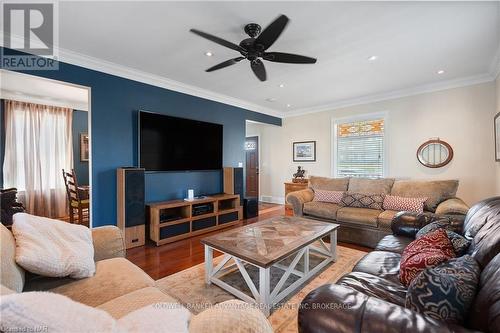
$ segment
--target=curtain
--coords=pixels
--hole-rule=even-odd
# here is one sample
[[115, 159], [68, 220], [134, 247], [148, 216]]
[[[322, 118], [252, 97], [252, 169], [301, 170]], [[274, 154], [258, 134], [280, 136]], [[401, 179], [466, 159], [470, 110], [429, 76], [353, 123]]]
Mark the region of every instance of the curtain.
[[72, 109], [6, 100], [5, 105], [5, 153], [3, 169], [5, 187], [16, 187], [20, 193], [19, 197], [30, 214], [51, 217], [62, 217], [67, 215], [67, 200], [65, 186], [61, 169], [73, 169], [72, 126]]

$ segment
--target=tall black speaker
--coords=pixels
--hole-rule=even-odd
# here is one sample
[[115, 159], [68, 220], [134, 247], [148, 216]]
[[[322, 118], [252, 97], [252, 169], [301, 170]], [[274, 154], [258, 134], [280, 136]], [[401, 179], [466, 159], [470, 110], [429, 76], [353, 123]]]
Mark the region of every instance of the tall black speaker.
[[236, 194], [240, 196], [240, 205], [244, 204], [243, 203], [243, 168], [239, 167], [225, 167], [223, 171], [224, 171], [224, 193], [229, 194]]
[[117, 226], [125, 233], [125, 238], [126, 248], [141, 246], [145, 244], [145, 221], [146, 223], [145, 208], [144, 169], [140, 168], [124, 168], [117, 168]]

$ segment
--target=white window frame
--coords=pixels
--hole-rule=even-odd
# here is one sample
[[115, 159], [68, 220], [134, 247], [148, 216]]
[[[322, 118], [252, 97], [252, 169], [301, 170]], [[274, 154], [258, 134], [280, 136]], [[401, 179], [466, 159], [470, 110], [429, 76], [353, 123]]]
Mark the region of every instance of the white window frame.
[[331, 178], [337, 178], [338, 165], [337, 164], [337, 150], [338, 146], [337, 139], [337, 129], [339, 124], [352, 122], [367, 121], [371, 120], [384, 119], [384, 134], [383, 138], [384, 152], [383, 169], [383, 173], [382, 177], [387, 177], [389, 173], [389, 112], [384, 111], [382, 112], [372, 113], [346, 117], [342, 117], [338, 118], [332, 117], [331, 122], [331, 148], [332, 146], [331, 155]]

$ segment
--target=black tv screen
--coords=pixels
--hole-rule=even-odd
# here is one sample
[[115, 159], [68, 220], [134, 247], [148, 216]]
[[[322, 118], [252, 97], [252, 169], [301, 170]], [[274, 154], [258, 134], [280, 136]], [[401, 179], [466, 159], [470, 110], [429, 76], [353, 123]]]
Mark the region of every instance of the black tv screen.
[[214, 170], [222, 168], [223, 130], [223, 125], [145, 112], [139, 112], [139, 154], [140, 166], [148, 171], [175, 171]]

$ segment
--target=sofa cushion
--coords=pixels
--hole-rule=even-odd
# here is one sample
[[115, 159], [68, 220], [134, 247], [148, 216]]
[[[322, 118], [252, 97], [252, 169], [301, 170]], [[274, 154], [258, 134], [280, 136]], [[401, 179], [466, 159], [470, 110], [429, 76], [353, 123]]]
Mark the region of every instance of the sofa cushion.
[[408, 286], [414, 278], [424, 270], [431, 267], [434, 267], [451, 258], [455, 258], [455, 255], [452, 244], [448, 238], [444, 229], [437, 229], [412, 242], [405, 248], [401, 257], [400, 270], [399, 276], [401, 283]]
[[0, 265], [0, 283], [6, 287], [17, 292], [21, 292], [23, 290], [25, 281], [25, 270], [16, 264], [15, 257], [16, 245], [15, 240], [11, 232], [2, 224], [0, 224], [0, 252], [1, 256]]
[[382, 211], [378, 210], [365, 208], [345, 207], [340, 207], [337, 211], [337, 220], [339, 221], [353, 223], [358, 224], [369, 225], [377, 228], [378, 222], [378, 217]]
[[157, 287], [147, 287], [145, 288], [139, 289], [113, 299], [98, 306], [98, 308], [104, 310], [115, 318], [120, 318], [135, 310], [151, 304], [162, 303], [178, 303], [175, 299], [159, 290]]
[[309, 187], [314, 190], [318, 189], [332, 191], [347, 191], [349, 182], [349, 178], [332, 178], [324, 177], [310, 176], [309, 181]]
[[382, 210], [383, 201], [384, 199], [384, 195], [380, 194], [355, 193], [352, 192], [345, 192], [343, 196], [339, 205], [345, 207], [367, 208], [371, 209]]
[[448, 199], [455, 197], [458, 188], [459, 182], [458, 180], [443, 180], [429, 181], [407, 180], [396, 180], [390, 193], [392, 195], [406, 197], [427, 197], [425, 203], [424, 210], [435, 212], [438, 204]]
[[374, 179], [364, 178], [351, 178], [349, 182], [348, 191], [351, 192], [365, 193], [382, 194], [389, 194], [393, 185], [395, 180], [391, 178]]
[[397, 253], [402, 254], [404, 249], [414, 240], [410, 238], [402, 236], [391, 235], [387, 235], [381, 239], [375, 248], [376, 251], [384, 251]]
[[378, 217], [378, 224], [379, 228], [383, 230], [388, 232], [392, 232], [391, 230], [391, 226], [392, 220], [394, 217], [398, 212], [399, 211], [388, 210], [384, 210], [386, 211], [381, 212], [379, 216]]
[[314, 196], [313, 201], [326, 202], [338, 204], [341, 200], [343, 196], [344, 192], [340, 191], [330, 191], [317, 189], [315, 190], [314, 191]]
[[58, 278], [36, 277], [26, 282], [25, 291], [49, 291], [65, 295], [76, 301], [83, 303], [90, 306], [98, 306], [115, 298], [145, 287], [154, 286], [154, 281], [143, 271], [125, 258], [113, 258], [100, 261], [96, 263], [96, 274], [92, 277], [78, 280], [67, 278], [62, 279]]
[[73, 278], [85, 278], [90, 277], [95, 273], [94, 250], [90, 228], [81, 225], [66, 223], [58, 220], [22, 213], [18, 213], [13, 216], [12, 232], [16, 240], [16, 262], [29, 272], [49, 277], [62, 277], [69, 276]]
[[442, 320], [452, 324], [463, 324], [471, 306], [477, 291], [480, 273], [480, 268], [476, 261], [469, 255], [450, 260], [442, 264], [432, 268], [426, 269], [413, 280], [408, 289], [405, 305], [405, 307], [438, 320]]
[[372, 251], [362, 258], [354, 267], [352, 271], [355, 272], [362, 272], [374, 275], [391, 281], [395, 283], [400, 283], [398, 277], [401, 255], [397, 253], [382, 251]]
[[404, 306], [406, 295], [406, 288], [401, 283], [388, 280], [377, 276], [362, 272], [352, 272], [345, 275], [336, 282], [336, 284], [346, 286], [372, 297], [380, 298], [392, 303]]
[[335, 220], [337, 216], [337, 210], [339, 209], [339, 205], [331, 203], [314, 201], [304, 203], [303, 208], [303, 213], [308, 215], [322, 218]]

